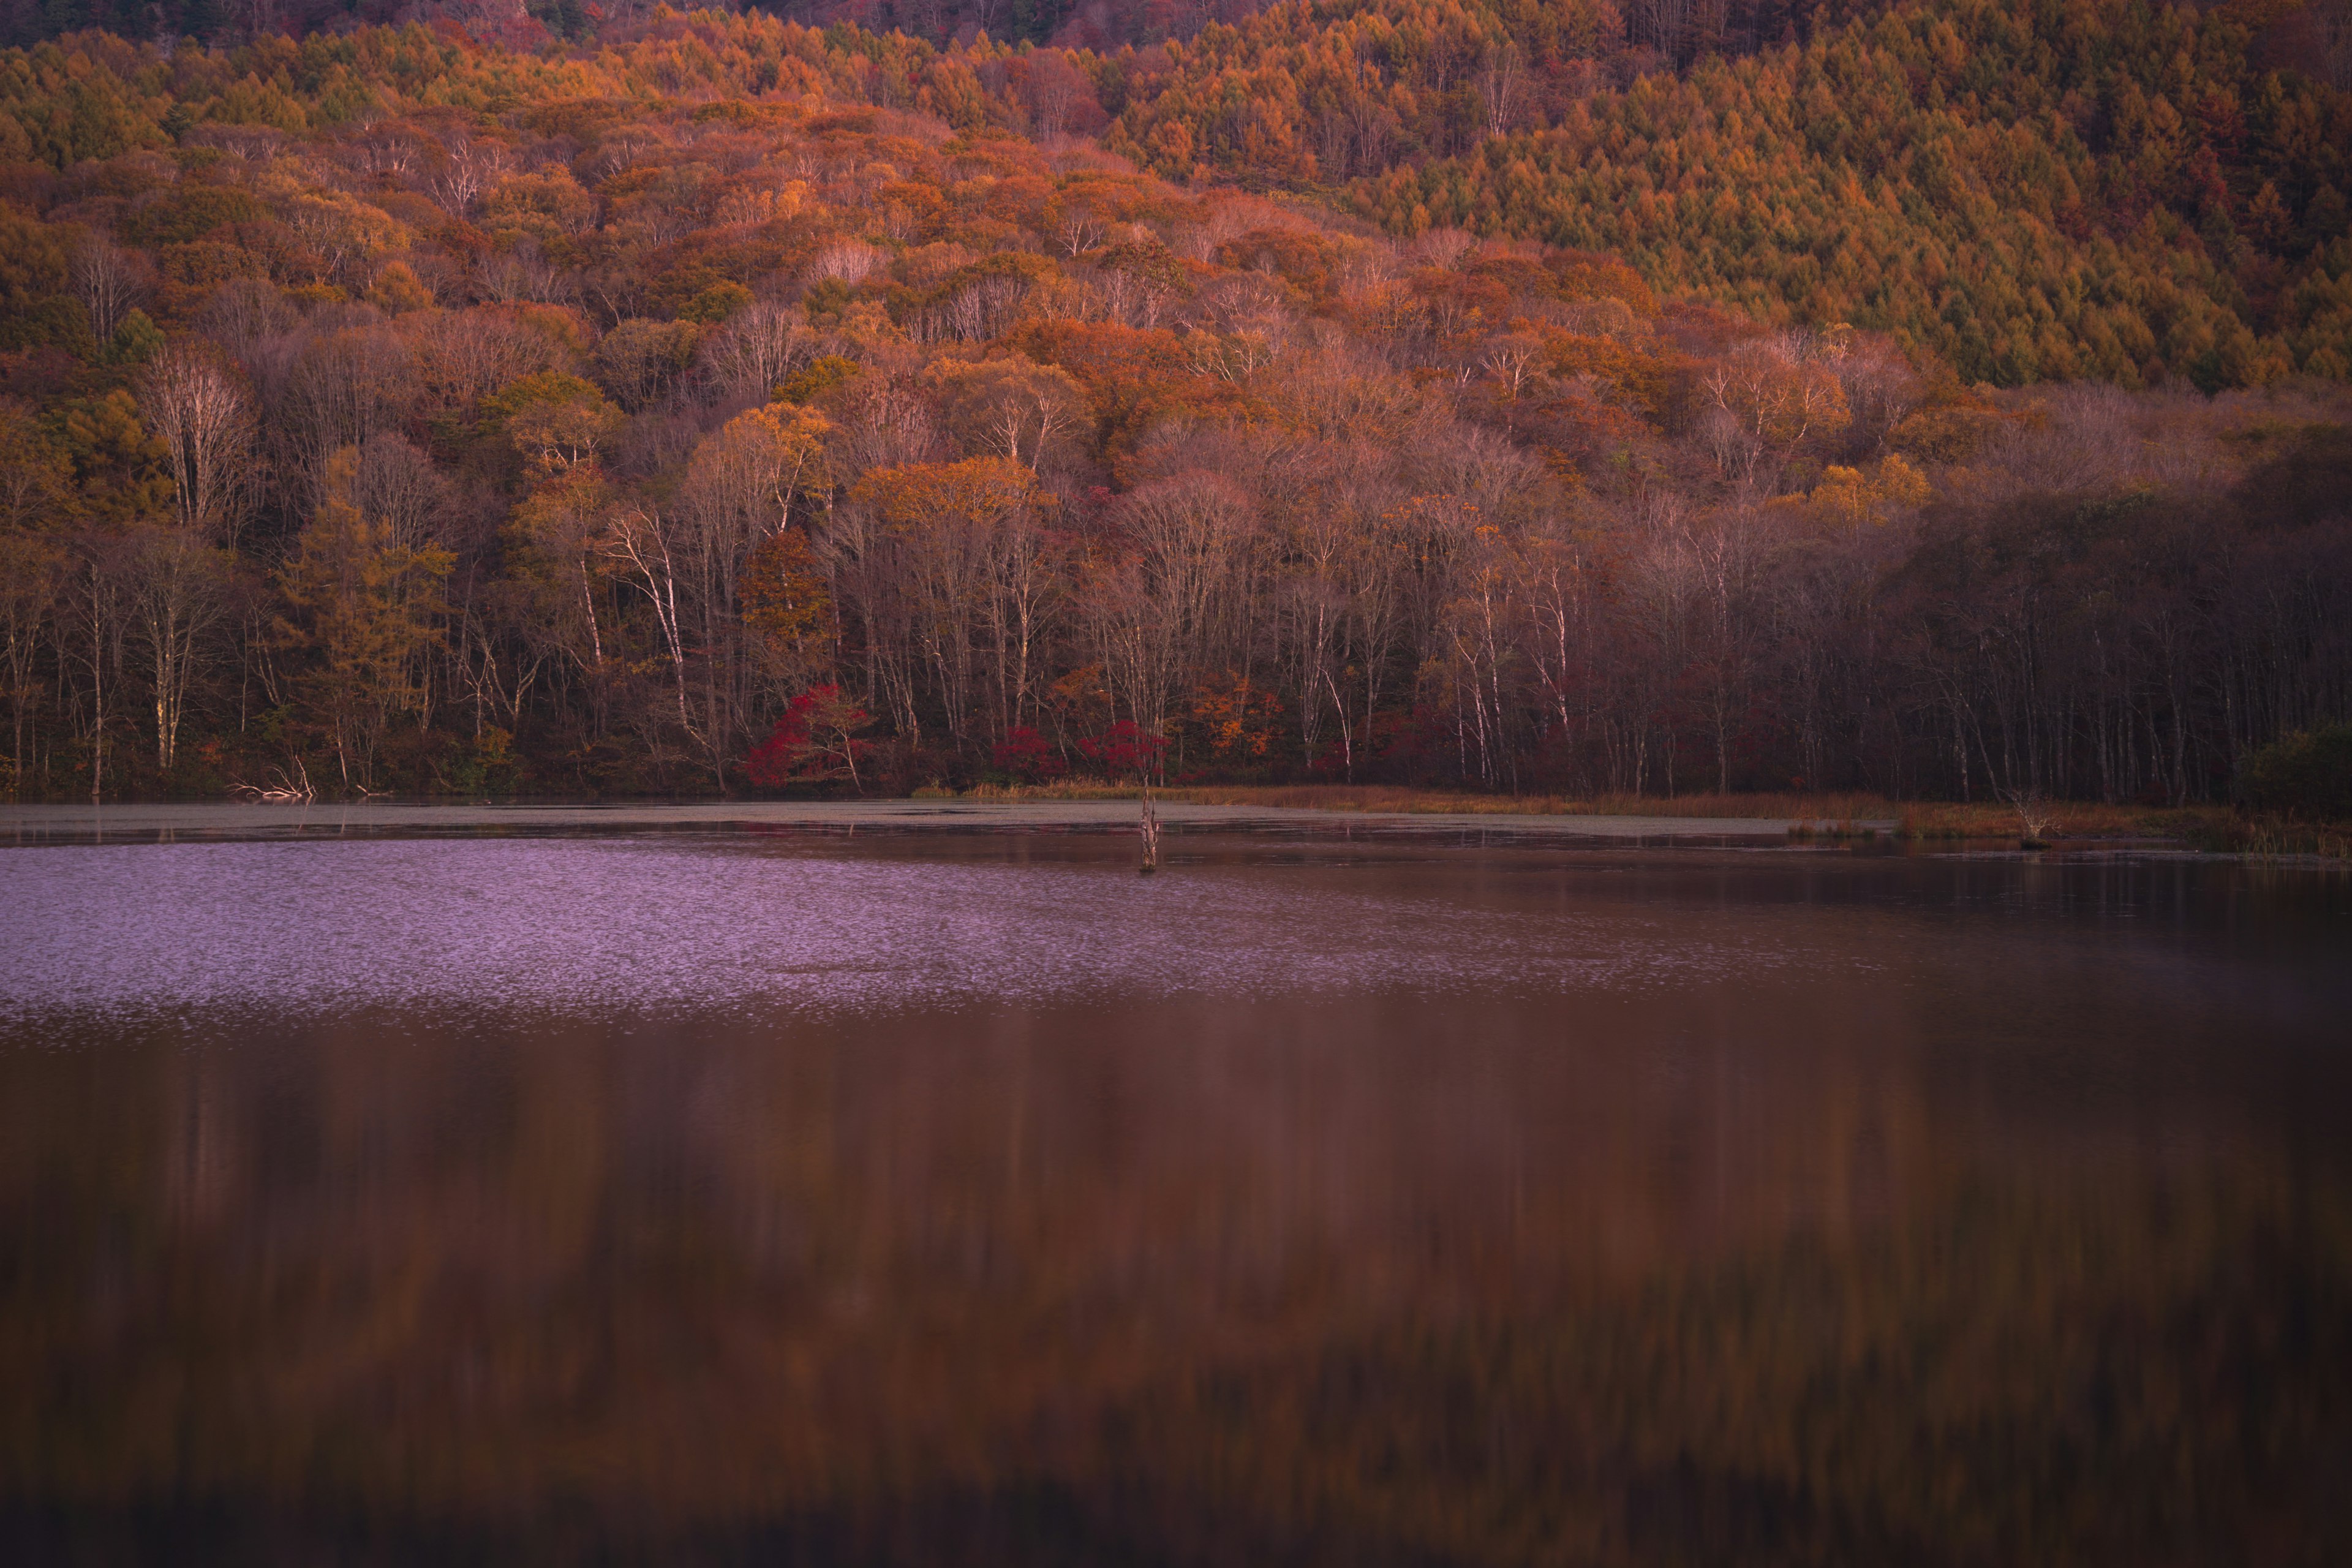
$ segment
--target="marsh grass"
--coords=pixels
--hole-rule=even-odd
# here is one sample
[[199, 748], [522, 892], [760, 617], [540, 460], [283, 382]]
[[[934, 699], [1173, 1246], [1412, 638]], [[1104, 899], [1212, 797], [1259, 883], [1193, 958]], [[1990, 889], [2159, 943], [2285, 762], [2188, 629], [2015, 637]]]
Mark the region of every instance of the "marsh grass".
[[1898, 837], [1919, 840], [2005, 838], [2054, 842], [2072, 839], [2163, 838], [2189, 840], [2211, 837], [2239, 815], [2228, 807], [2158, 808], [2079, 802], [2033, 801], [2029, 820], [2026, 809], [2006, 800], [1971, 803], [1915, 802], [1890, 807], [1899, 816]]
[[2277, 818], [2238, 819], [2223, 825], [2214, 845], [2223, 852], [2241, 854], [2257, 859], [2315, 858], [2335, 861], [2352, 862], [2352, 824], [2315, 825]]
[[[1282, 785], [1192, 785], [1155, 792], [1160, 799], [1189, 804], [1274, 809], [1408, 815], [1615, 816], [1735, 819], [1782, 823], [1797, 842], [1863, 841], [1883, 834], [1906, 841], [1999, 840], [2057, 848], [2087, 841], [2163, 840], [2213, 853], [2352, 859], [2352, 824], [2309, 825], [2215, 805], [2179, 808], [2032, 799], [2030, 816], [2015, 801], [1902, 802], [1874, 794], [1695, 794], [1666, 797], [1617, 794], [1577, 797], [1551, 795], [1514, 796], [1396, 785], [1322, 784]], [[1093, 777], [1067, 777], [1038, 784], [980, 785], [960, 798], [1009, 803], [1141, 799], [1142, 787]]]
[[[962, 793], [962, 799], [1008, 803], [1140, 799], [1144, 793], [1140, 784], [1114, 783], [1097, 777], [1069, 776], [1037, 784], [979, 784]], [[1182, 792], [1161, 792], [1166, 798], [1187, 798]]]
[[1899, 809], [1872, 795], [1726, 795], [1702, 794], [1668, 797], [1612, 794], [1580, 798], [1549, 795], [1512, 796], [1385, 785], [1313, 784], [1281, 786], [1196, 786], [1168, 792], [1168, 797], [1200, 804], [1335, 811], [1359, 811], [1423, 815], [1505, 815], [1636, 816], [1761, 820], [1803, 824], [1817, 834], [1840, 829], [1859, 834], [1867, 821], [1894, 822]]

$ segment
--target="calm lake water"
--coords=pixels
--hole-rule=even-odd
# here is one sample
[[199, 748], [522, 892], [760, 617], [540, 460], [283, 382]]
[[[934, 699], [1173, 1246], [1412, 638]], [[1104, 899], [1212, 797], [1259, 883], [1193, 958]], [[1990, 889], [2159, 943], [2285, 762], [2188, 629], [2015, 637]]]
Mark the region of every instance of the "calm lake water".
[[1158, 879], [1135, 876], [1132, 838], [1070, 834], [714, 834], [38, 846], [0, 849], [0, 1557], [14, 1562], [893, 1563], [2343, 1563], [2352, 1535], [2352, 879], [2212, 862], [1557, 847], [1188, 834]]

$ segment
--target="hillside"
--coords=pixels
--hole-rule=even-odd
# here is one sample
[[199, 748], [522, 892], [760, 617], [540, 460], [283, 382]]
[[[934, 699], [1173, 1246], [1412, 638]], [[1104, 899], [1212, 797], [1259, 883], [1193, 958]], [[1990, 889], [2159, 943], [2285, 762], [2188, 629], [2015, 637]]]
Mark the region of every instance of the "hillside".
[[[801, 57], [850, 98], [1040, 136], [1100, 133], [1104, 146], [1169, 179], [1296, 192], [1332, 202], [1403, 237], [1444, 227], [1621, 255], [1659, 292], [1711, 300], [1779, 325], [1854, 324], [1996, 385], [2089, 377], [2133, 386], [2181, 376], [2206, 389], [2352, 373], [2352, 5], [2346, 0], [2242, 0], [2207, 9], [2120, 1], [1983, 0], [1887, 5], [1879, 0], [1285, 0], [1276, 5], [893, 0], [877, 6], [796, 0], [787, 8], [829, 43]], [[559, 39], [603, 39], [635, 56], [642, 9], [509, 0], [436, 0], [422, 7], [279, 8], [276, 24], [317, 38], [394, 16], [429, 20], [435, 36], [565, 58]], [[76, 20], [236, 37], [247, 23], [196, 5], [117, 17], [102, 8], [23, 9], [2, 32], [26, 40]], [[669, 63], [662, 91], [692, 80], [756, 93], [778, 82], [702, 60]], [[289, 106], [258, 99], [194, 114], [288, 124]], [[69, 131], [26, 124], [33, 156], [80, 156]], [[372, 113], [362, 100], [328, 95], [328, 116]], [[277, 58], [284, 40], [264, 32], [250, 46]]]
[[2182, 374], [2208, 388], [2352, 372], [2352, 98], [2317, 45], [2271, 68], [2313, 22], [2299, 7], [2154, 8], [2127, 1], [1976, 0], [1903, 6], [1818, 32], [1811, 42], [1611, 86], [1596, 63], [1616, 41], [1617, 11], [1601, 0], [1538, 10], [1392, 0], [1369, 5], [1291, 0], [1234, 27], [1213, 27], [1132, 75], [1107, 143], [1160, 173], [1303, 188], [1343, 185], [1343, 202], [1402, 236], [1443, 226], [1620, 253], [1658, 290], [1696, 295], [1774, 321], [1866, 326], [1997, 384], [2088, 377], [2131, 384]]
[[243, 784], [464, 792], [887, 787], [1076, 773], [1443, 783], [1509, 789], [1870, 788], [1898, 795], [2018, 790], [2177, 801], [2228, 795], [2248, 752], [2347, 710], [2352, 467], [2341, 388], [2317, 378], [2222, 395], [2070, 386], [2001, 393], [1890, 334], [1661, 289], [1611, 254], [1430, 228], [1404, 237], [1296, 195], [1169, 183], [1069, 132], [1105, 100], [1098, 59], [725, 16], [662, 14], [589, 47], [513, 51], [418, 26], [170, 51], [90, 33], [0, 58], [0, 620], [12, 787], [26, 796], [215, 792]]

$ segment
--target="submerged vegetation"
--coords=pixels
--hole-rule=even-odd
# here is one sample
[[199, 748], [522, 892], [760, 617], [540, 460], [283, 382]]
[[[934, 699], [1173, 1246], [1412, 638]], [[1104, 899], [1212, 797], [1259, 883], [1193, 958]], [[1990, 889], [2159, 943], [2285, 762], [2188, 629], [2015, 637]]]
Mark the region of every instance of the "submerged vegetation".
[[1769, 791], [1988, 803], [2042, 796], [2178, 810], [2268, 789], [2264, 748], [2352, 714], [2352, 437], [2344, 155], [2352, 135], [2330, 7], [1935, 6], [1525, 8], [1389, 0], [1184, 18], [1103, 9], [893, 15], [929, 38], [743, 13], [488, 13], [289, 35], [190, 11], [170, 44], [74, 31], [0, 56], [0, 625], [8, 787], [19, 799], [266, 790], [587, 793], [1047, 787], [1067, 775], [1199, 785], [1371, 784], [1585, 798]]

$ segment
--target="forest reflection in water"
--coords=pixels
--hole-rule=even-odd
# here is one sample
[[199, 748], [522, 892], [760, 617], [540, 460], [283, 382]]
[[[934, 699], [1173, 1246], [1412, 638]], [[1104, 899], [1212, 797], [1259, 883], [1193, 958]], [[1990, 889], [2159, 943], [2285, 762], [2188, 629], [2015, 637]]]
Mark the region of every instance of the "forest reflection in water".
[[2345, 1144], [2347, 918], [2342, 883], [2235, 868], [1185, 842], [1169, 876], [1139, 885], [1117, 839], [899, 838], [853, 846], [801, 839], [156, 846], [0, 851], [0, 1545], [19, 1560], [1072, 1562], [2341, 1561], [2352, 1357], [2352, 1191]]

